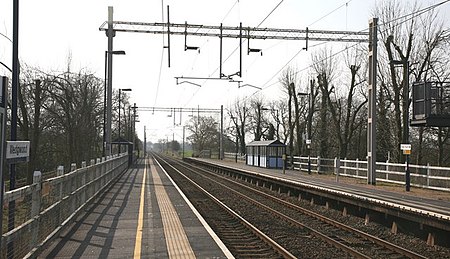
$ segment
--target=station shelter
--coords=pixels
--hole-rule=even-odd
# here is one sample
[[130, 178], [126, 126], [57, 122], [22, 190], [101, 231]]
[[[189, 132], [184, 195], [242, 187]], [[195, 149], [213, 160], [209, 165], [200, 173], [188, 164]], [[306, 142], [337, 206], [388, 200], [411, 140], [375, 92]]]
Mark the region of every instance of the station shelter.
[[246, 145], [246, 164], [248, 165], [267, 168], [283, 168], [283, 156], [286, 152], [286, 145], [278, 140], [269, 140], [267, 141], [254, 141]]

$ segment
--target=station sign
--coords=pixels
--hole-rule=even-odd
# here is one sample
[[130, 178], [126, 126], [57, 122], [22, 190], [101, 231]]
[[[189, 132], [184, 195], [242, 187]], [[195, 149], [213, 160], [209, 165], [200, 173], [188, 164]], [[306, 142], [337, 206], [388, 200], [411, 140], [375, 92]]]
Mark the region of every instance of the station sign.
[[7, 141], [6, 146], [6, 159], [9, 164], [17, 163], [22, 162], [26, 162], [29, 160], [30, 152], [30, 141]]
[[403, 152], [404, 155], [410, 155], [411, 153], [411, 144], [402, 144], [401, 143], [400, 148]]

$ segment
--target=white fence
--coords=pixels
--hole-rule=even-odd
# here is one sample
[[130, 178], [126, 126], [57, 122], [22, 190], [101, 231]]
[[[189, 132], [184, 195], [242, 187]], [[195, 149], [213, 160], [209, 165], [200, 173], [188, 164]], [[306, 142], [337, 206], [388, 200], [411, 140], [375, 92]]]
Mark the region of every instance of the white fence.
[[[443, 191], [450, 191], [450, 168], [446, 167], [439, 167], [427, 165], [417, 165], [409, 164], [410, 175], [411, 179], [411, 186]], [[334, 173], [338, 172], [340, 176], [350, 177], [362, 179], [367, 179], [367, 161], [340, 159], [326, 159], [318, 157], [310, 157], [311, 169], [312, 172], [321, 173]], [[405, 185], [406, 164], [391, 163], [389, 161], [385, 162], [376, 162], [376, 180], [380, 182], [385, 182], [403, 185]], [[308, 170], [308, 157], [294, 157], [294, 169], [307, 172]], [[337, 163], [339, 170], [337, 171], [335, 166]]]
[[[318, 157], [303, 157], [293, 156], [293, 169], [305, 172], [318, 173], [329, 173], [336, 174], [337, 171], [339, 176], [363, 179], [367, 179], [367, 161], [361, 160], [335, 159], [330, 159]], [[409, 164], [411, 186], [442, 191], [450, 191], [450, 167], [441, 167], [426, 165], [417, 165]], [[405, 185], [406, 164], [391, 163], [389, 161], [385, 162], [376, 162], [376, 181], [396, 184]], [[224, 159], [231, 161], [241, 162], [245, 163], [246, 154], [224, 153]], [[291, 168], [290, 163], [290, 157], [286, 157], [287, 168]]]
[[[58, 176], [43, 181], [41, 172], [34, 172], [33, 184], [10, 191], [5, 192], [3, 214], [5, 219], [13, 210], [15, 223], [11, 230], [3, 234], [1, 238], [1, 258], [33, 258], [45, 242], [57, 236], [63, 227], [72, 221], [88, 202], [92, 200], [118, 176], [128, 168], [128, 155], [124, 154], [107, 159], [91, 160], [88, 167], [84, 161], [80, 169], [73, 168], [66, 174], [62, 166], [58, 168]], [[15, 207], [11, 208], [7, 205], [15, 200]]]
[[244, 162], [245, 164], [246, 159], [246, 155], [244, 154], [236, 153], [232, 153], [224, 152], [224, 159], [228, 160]]

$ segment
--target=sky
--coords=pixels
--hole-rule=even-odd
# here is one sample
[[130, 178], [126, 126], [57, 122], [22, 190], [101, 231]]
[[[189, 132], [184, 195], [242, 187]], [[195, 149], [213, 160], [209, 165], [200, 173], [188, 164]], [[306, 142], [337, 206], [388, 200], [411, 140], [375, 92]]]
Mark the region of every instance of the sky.
[[[104, 78], [104, 52], [107, 48], [107, 37], [99, 28], [108, 17], [108, 6], [114, 6], [114, 21], [143, 22], [166, 22], [168, 4], [170, 7], [170, 22], [210, 25], [238, 26], [241, 21], [244, 26], [256, 27], [263, 21], [260, 27], [303, 29], [360, 31], [367, 29], [373, 8], [377, 1], [363, 0], [324, 0], [312, 1], [290, 0], [223, 0], [219, 1], [203, 0], [173, 0], [169, 1], [117, 0], [20, 0], [19, 57], [21, 62], [45, 71], [66, 71], [68, 56], [72, 58], [71, 67], [72, 71], [84, 69]], [[250, 84], [265, 89], [261, 91], [251, 87], [238, 87], [236, 83], [211, 80], [190, 80], [202, 87], [191, 84], [176, 84], [175, 77], [185, 76], [200, 77], [218, 77], [219, 55], [219, 38], [201, 37], [187, 37], [188, 45], [200, 47], [200, 53], [195, 51], [184, 51], [184, 36], [171, 36], [171, 65], [169, 69], [167, 50], [162, 47], [167, 43], [167, 36], [124, 32], [118, 32], [114, 40], [114, 50], [125, 50], [127, 55], [113, 57], [113, 88], [131, 88], [130, 101], [140, 107], [212, 108], [219, 109], [221, 104], [227, 109], [237, 99], [259, 94], [265, 100], [275, 99], [282, 95], [278, 83], [279, 71], [295, 56], [289, 65], [299, 70], [307, 69], [314, 47], [308, 51], [301, 51], [306, 42], [269, 40], [253, 40], [250, 47], [262, 49], [263, 55], [256, 53], [246, 54], [244, 45], [242, 84]], [[142, 140], [146, 125], [148, 141], [174, 137], [181, 142], [182, 127], [173, 125], [173, 117], [168, 117], [168, 113], [155, 113], [139, 111], [139, 122], [135, 127]], [[232, 74], [239, 70], [239, 51], [231, 55], [238, 45], [238, 39], [223, 39], [223, 58], [230, 57], [223, 65], [224, 74]], [[12, 39], [12, 0], [0, 0], [0, 33]], [[0, 61], [11, 67], [12, 45], [6, 38], [0, 35]], [[336, 52], [342, 50], [342, 44], [326, 43], [326, 47]], [[7, 70], [0, 66], [0, 74], [11, 76]], [[418, 1], [424, 5], [441, 1]], [[188, 116], [184, 115], [181, 124], [185, 124]]]

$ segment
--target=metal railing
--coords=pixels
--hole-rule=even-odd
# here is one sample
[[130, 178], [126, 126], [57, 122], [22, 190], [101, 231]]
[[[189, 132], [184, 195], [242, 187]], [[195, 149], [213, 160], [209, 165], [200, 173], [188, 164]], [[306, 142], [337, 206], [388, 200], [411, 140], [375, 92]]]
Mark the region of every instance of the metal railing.
[[1, 244], [1, 258], [34, 258], [46, 242], [58, 236], [63, 227], [71, 223], [80, 211], [123, 172], [128, 168], [128, 155], [122, 153], [120, 156], [91, 160], [88, 167], [84, 161], [80, 169], [75, 168], [66, 174], [62, 166], [58, 167], [57, 176], [49, 179], [43, 179], [41, 172], [35, 170], [32, 184], [10, 191], [5, 192], [3, 214], [5, 219], [11, 211], [8, 204], [15, 200], [14, 213], [14, 225], [9, 232], [2, 231]]
[[[363, 179], [367, 179], [367, 161], [363, 160], [353, 160], [333, 158], [335, 159], [316, 157], [304, 157], [294, 156], [292, 165], [290, 162], [292, 160], [287, 156], [286, 163], [286, 168], [306, 172], [308, 172], [308, 164], [310, 164], [312, 173], [326, 174], [329, 173], [344, 177], [349, 177]], [[426, 165], [415, 165], [409, 164], [410, 175], [411, 179], [411, 186], [428, 189], [443, 191], [450, 191], [450, 167], [441, 167]], [[405, 185], [405, 180], [406, 164], [393, 163], [387, 162], [376, 162], [376, 180], [380, 182], [392, 183], [393, 184]], [[224, 160], [237, 161], [245, 163], [246, 155], [244, 154], [229, 153], [224, 152]], [[209, 156], [204, 156], [204, 158], [215, 158], [208, 153]]]
[[[450, 167], [441, 167], [426, 165], [415, 165], [409, 164], [409, 168], [411, 173], [411, 186], [442, 191], [450, 191]], [[317, 157], [310, 157], [311, 165], [311, 171], [318, 173], [331, 173], [336, 174], [336, 171], [341, 176], [363, 179], [367, 179], [367, 161], [363, 160], [336, 159], [328, 159]], [[402, 185], [405, 185], [405, 180], [406, 164], [393, 163], [387, 162], [376, 162], [376, 180], [380, 182], [384, 182]], [[294, 156], [294, 170], [304, 171], [307, 172], [308, 168], [308, 157], [300, 157]]]

